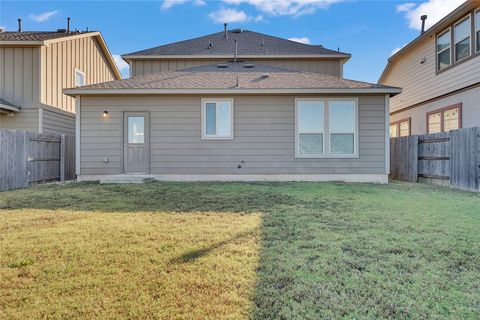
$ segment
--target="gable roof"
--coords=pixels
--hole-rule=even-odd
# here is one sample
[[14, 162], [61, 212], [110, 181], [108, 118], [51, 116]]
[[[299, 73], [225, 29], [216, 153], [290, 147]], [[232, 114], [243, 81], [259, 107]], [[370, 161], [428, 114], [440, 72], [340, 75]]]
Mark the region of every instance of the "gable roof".
[[259, 57], [270, 56], [314, 57], [339, 58], [348, 59], [352, 55], [324, 48], [323, 46], [305, 44], [260, 33], [247, 30], [237, 29], [227, 31], [227, 38], [224, 32], [215, 33], [204, 36], [160, 46], [127, 54], [123, 55], [122, 58], [127, 59], [155, 56], [155, 57], [172, 56], [221, 57], [233, 57], [235, 50], [235, 40], [237, 40], [238, 50], [238, 56], [255, 56]]
[[73, 32], [43, 31], [31, 31], [11, 32], [5, 31], [0, 33], [0, 46], [16, 47], [29, 46], [44, 46], [53, 43], [68, 40], [72, 40], [77, 38], [92, 37], [96, 38], [117, 79], [122, 79], [121, 74], [111, 54], [101, 33], [97, 31]]
[[314, 73], [294, 71], [268, 66], [239, 63], [231, 63], [216, 65], [208, 65], [180, 70], [150, 74], [122, 80], [101, 83], [63, 90], [71, 96], [89, 94], [179, 94], [226, 93], [231, 94], [254, 93], [265, 93], [287, 94], [296, 93], [374, 93], [395, 94], [400, 93], [402, 89], [363, 82], [350, 80], [338, 77]]
[[0, 33], [0, 41], [42, 41], [61, 38], [67, 37], [75, 35], [82, 34], [93, 33], [91, 32], [71, 32], [71, 33], [55, 31], [29, 31], [15, 32], [5, 31]]
[[384, 81], [394, 62], [401, 58], [403, 55], [412, 50], [420, 43], [425, 40], [444, 30], [455, 21], [463, 17], [468, 12], [478, 7], [480, 1], [476, 0], [467, 0], [462, 4], [446, 16], [406, 45], [397, 52], [388, 58], [388, 62], [379, 79], [377, 83], [381, 83]]

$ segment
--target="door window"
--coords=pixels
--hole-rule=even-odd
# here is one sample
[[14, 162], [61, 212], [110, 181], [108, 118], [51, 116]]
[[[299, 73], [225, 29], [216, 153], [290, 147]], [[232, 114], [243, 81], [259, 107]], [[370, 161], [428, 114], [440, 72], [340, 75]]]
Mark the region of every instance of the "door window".
[[128, 117], [128, 143], [137, 143], [141, 144], [144, 143], [144, 117]]

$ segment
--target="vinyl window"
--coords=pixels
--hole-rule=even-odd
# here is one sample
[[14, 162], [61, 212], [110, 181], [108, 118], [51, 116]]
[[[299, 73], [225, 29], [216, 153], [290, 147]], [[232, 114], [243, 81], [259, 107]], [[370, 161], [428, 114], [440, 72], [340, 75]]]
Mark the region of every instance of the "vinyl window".
[[435, 110], [427, 113], [427, 133], [432, 133], [445, 132], [462, 128], [461, 109], [461, 104], [458, 104], [450, 106], [444, 108]]
[[449, 28], [447, 31], [445, 31], [437, 37], [437, 70], [441, 70], [451, 65], [451, 32]]
[[455, 54], [455, 61], [457, 62], [468, 57], [471, 53], [471, 48], [470, 44], [471, 40], [471, 24], [470, 15], [465, 18], [459, 22], [454, 25], [454, 32]]
[[411, 135], [411, 118], [407, 118], [409, 119], [404, 119], [394, 122], [390, 124], [390, 136], [391, 138], [398, 137], [402, 137]]
[[233, 129], [234, 109], [233, 99], [202, 99], [202, 139], [219, 140], [226, 140], [234, 138]]
[[479, 52], [480, 50], [480, 9], [478, 9], [475, 13], [475, 29], [476, 47], [476, 52]]
[[296, 158], [303, 158], [328, 157], [358, 157], [358, 120], [357, 99], [313, 98], [309, 99], [296, 99]]
[[75, 70], [75, 85], [76, 87], [80, 86], [84, 86], [86, 84], [85, 81], [85, 73], [80, 70], [76, 69]]

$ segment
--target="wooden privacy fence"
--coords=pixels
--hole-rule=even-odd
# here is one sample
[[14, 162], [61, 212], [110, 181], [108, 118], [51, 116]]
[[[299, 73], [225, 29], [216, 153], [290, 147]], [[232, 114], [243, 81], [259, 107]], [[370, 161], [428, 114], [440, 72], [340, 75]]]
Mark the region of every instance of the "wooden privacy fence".
[[439, 184], [465, 190], [480, 191], [480, 127], [473, 127], [448, 132], [405, 137], [394, 138], [390, 139], [390, 155], [391, 163], [390, 178], [407, 181], [432, 183]]
[[75, 140], [74, 136], [45, 134], [36, 133], [20, 130], [0, 129], [0, 191], [25, 187], [35, 183], [58, 180], [61, 181], [75, 179]]

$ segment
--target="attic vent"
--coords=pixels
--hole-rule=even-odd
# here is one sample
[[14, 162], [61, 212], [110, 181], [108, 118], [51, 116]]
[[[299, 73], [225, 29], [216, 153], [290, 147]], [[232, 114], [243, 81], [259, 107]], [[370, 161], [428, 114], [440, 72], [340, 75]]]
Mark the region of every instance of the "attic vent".
[[5, 28], [1, 28], [0, 26], [0, 33], [5, 32]]
[[213, 48], [213, 44], [210, 42], [209, 41], [208, 49], [212, 49]]
[[67, 30], [65, 29], [57, 29], [57, 33], [66, 33]]
[[262, 78], [268, 78], [269, 76], [269, 74], [262, 74]]
[[238, 33], [236, 34], [241, 33], [243, 32], [243, 29], [237, 28], [238, 29], [234, 29], [233, 28], [232, 33]]
[[227, 68], [227, 64], [217, 64], [217, 68]]
[[252, 64], [244, 64], [244, 66], [242, 67], [247, 68], [252, 68], [255, 66]]

